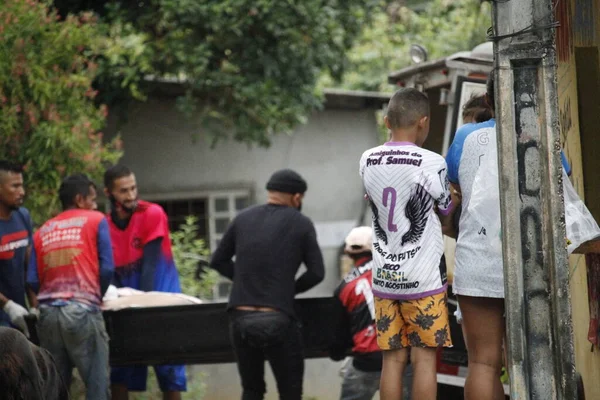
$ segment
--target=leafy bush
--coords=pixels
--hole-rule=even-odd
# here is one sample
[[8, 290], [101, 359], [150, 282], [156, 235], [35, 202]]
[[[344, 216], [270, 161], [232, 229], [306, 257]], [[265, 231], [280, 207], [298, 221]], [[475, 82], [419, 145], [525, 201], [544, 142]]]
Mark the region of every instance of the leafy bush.
[[187, 216], [185, 223], [181, 225], [179, 230], [171, 233], [174, 260], [179, 272], [182, 290], [186, 294], [203, 298], [211, 298], [213, 289], [219, 278], [218, 273], [211, 269], [204, 269], [201, 273], [198, 280], [197, 272], [199, 263], [206, 262], [208, 259], [209, 251], [204, 240], [198, 238], [198, 219], [194, 216]]
[[97, 180], [103, 172], [103, 162], [115, 162], [121, 157], [120, 142], [118, 138], [107, 144], [103, 142], [103, 134], [99, 130], [103, 128], [108, 111], [106, 106], [96, 104], [95, 99], [97, 93], [91, 86], [97, 74], [97, 66], [93, 57], [101, 42], [102, 35], [91, 13], [84, 13], [77, 16], [72, 15], [63, 20], [49, 6], [50, 2], [27, 0], [5, 0], [0, 9], [0, 157], [23, 164], [26, 168], [25, 181], [29, 194], [25, 205], [31, 209], [33, 219], [37, 222], [42, 222], [58, 211], [57, 190], [63, 177], [74, 172], [84, 172]]

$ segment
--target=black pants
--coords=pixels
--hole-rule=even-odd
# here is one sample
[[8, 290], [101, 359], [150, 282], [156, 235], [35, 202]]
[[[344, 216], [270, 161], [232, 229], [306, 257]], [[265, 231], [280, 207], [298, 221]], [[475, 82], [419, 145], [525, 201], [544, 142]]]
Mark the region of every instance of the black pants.
[[262, 400], [266, 391], [266, 385], [264, 379], [264, 371], [265, 359], [269, 363], [276, 379], [280, 400], [301, 400], [304, 366], [303, 343], [299, 323], [285, 314], [278, 312], [233, 311], [231, 315], [230, 329], [231, 339], [236, 356], [243, 389], [242, 400]]

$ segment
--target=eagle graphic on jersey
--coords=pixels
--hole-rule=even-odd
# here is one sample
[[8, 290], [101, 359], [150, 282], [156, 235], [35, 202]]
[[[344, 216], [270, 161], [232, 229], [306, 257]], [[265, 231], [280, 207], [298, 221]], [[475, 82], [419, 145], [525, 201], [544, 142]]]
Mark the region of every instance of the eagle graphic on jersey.
[[370, 205], [372, 213], [373, 222], [375, 234], [376, 234], [377, 238], [387, 245], [388, 244], [388, 240], [387, 235], [383, 229], [382, 228], [379, 222], [379, 215], [377, 206], [375, 205], [373, 201], [369, 200]]
[[433, 202], [432, 198], [425, 188], [421, 184], [416, 184], [414, 189], [406, 205], [405, 214], [410, 223], [409, 229], [402, 237], [401, 245], [418, 242], [423, 234]]

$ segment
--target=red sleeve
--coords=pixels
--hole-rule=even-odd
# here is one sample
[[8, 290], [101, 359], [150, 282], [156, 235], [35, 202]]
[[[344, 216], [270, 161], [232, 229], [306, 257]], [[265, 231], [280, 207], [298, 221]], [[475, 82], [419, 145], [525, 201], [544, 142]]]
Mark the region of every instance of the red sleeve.
[[345, 283], [340, 289], [338, 297], [339, 297], [341, 303], [348, 312], [352, 306], [352, 296], [353, 288], [352, 282], [350, 283]]
[[158, 238], [163, 238], [168, 236], [168, 225], [166, 213], [164, 211], [159, 205], [153, 204], [146, 209], [144, 221], [144, 235], [142, 244], [144, 245]]

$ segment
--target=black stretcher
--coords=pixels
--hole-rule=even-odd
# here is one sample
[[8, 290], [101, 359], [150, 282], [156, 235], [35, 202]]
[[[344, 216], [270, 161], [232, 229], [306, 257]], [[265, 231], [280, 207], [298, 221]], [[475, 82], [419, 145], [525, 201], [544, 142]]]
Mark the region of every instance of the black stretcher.
[[[234, 362], [235, 360], [229, 338], [229, 320], [226, 310], [226, 303], [207, 303], [205, 304], [152, 307], [127, 308], [115, 311], [104, 311], [103, 315], [110, 340], [110, 365], [115, 366], [171, 364], [212, 364]], [[296, 300], [296, 312], [301, 322], [304, 341], [306, 358], [328, 358], [328, 347], [333, 335], [335, 316], [334, 302], [330, 296], [320, 298], [306, 298]], [[466, 353], [460, 327], [452, 316], [455, 306], [449, 303], [451, 336], [454, 343], [454, 348], [444, 349], [442, 356], [442, 362], [453, 365], [467, 365]], [[34, 320], [28, 320], [32, 342], [38, 343]]]

